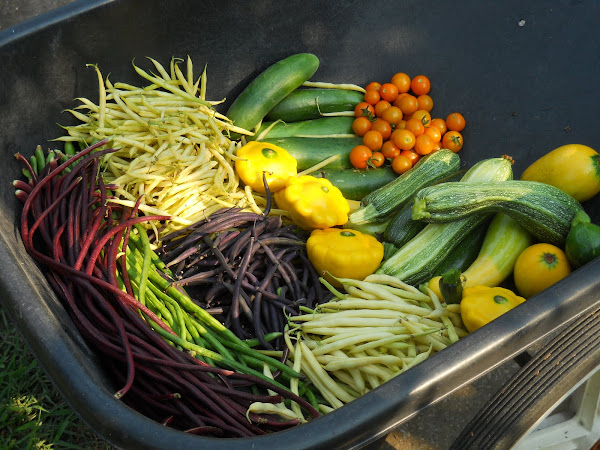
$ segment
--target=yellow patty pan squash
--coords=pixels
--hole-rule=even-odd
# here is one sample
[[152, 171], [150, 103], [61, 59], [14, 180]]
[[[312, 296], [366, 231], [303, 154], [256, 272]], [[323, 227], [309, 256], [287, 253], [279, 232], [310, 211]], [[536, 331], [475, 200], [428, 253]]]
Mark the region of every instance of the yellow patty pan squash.
[[248, 185], [254, 191], [262, 194], [266, 193], [263, 180], [263, 172], [264, 172], [268, 187], [272, 193], [283, 189], [289, 177], [294, 177], [297, 173], [297, 161], [291, 154], [284, 149], [270, 143], [265, 143], [257, 141], [252, 141], [238, 149], [237, 154], [238, 159], [235, 162], [235, 171], [244, 184]]
[[329, 180], [308, 175], [289, 177], [284, 188], [274, 193], [274, 198], [278, 208], [288, 211], [292, 220], [301, 228], [308, 231], [343, 225], [348, 221], [349, 205], [340, 190], [332, 184]]
[[340, 285], [334, 278], [348, 278], [361, 280], [375, 272], [383, 258], [384, 252], [383, 245], [374, 237], [355, 230], [335, 228], [314, 229], [306, 242], [307, 255], [319, 275], [323, 277], [336, 286]]
[[513, 291], [500, 287], [474, 286], [463, 289], [462, 298], [460, 305], [462, 319], [465, 326], [469, 332], [475, 331], [515, 307], [524, 302], [525, 298], [516, 295]]

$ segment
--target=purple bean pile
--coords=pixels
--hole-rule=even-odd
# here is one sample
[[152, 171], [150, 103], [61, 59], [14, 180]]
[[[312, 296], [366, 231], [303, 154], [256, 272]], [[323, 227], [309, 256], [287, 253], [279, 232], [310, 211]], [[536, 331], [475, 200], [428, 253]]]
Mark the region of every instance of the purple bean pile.
[[182, 286], [201, 286], [200, 293], [196, 295], [192, 294], [203, 308], [217, 316], [241, 339], [257, 338], [265, 349], [280, 349], [284, 346], [281, 338], [268, 342], [263, 338], [267, 333], [282, 332], [286, 323], [286, 315], [298, 315], [300, 305], [312, 308], [326, 298], [326, 293], [318, 279], [318, 275], [305, 254], [306, 236], [299, 233], [293, 225], [284, 226], [281, 217], [268, 215], [268, 208], [263, 215], [234, 209], [221, 210], [186, 228], [172, 233], [162, 238], [162, 247], [158, 252], [161, 258], [171, 270], [176, 278], [174, 284]]

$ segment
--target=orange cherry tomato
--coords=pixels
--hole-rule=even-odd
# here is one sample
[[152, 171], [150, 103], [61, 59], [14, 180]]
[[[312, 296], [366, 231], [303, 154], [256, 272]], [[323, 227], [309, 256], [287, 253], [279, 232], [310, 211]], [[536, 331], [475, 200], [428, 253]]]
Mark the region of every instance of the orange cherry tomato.
[[383, 112], [388, 108], [391, 106], [390, 102], [386, 100], [380, 100], [374, 107], [375, 115], [378, 117], [382, 117]]
[[392, 160], [392, 169], [398, 174], [402, 174], [404, 173], [413, 167], [412, 162], [406, 157], [407, 156], [399, 155]]
[[438, 141], [434, 143], [433, 153], [434, 152], [440, 150], [442, 146], [441, 143], [441, 141]]
[[381, 116], [381, 118], [387, 122], [391, 125], [395, 127], [403, 118], [403, 114], [400, 108], [396, 106], [391, 106], [385, 110]]
[[372, 117], [375, 113], [374, 107], [370, 104], [366, 102], [361, 102], [356, 105], [354, 109], [355, 117], [365, 116], [370, 117]]
[[400, 72], [394, 75], [391, 80], [391, 83], [397, 87], [399, 93], [406, 93], [410, 90], [411, 80], [409, 76], [406, 73]]
[[394, 84], [390, 83], [386, 83], [382, 84], [379, 92], [382, 99], [392, 102], [396, 99], [399, 93], [398, 89]]
[[360, 137], [364, 136], [367, 132], [371, 130], [373, 123], [365, 116], [361, 116], [356, 118], [355, 118], [352, 124], [352, 128], [355, 134]]
[[363, 137], [363, 144], [367, 147], [372, 151], [377, 151], [381, 148], [383, 143], [383, 139], [382, 135], [379, 131], [369, 130]]
[[398, 147], [402, 150], [410, 150], [414, 147], [415, 141], [415, 137], [413, 133], [407, 129], [398, 129], [393, 132], [391, 137], [394, 143]]
[[445, 134], [447, 130], [447, 126], [445, 120], [440, 118], [433, 118], [430, 123], [430, 127], [435, 127], [439, 129], [441, 133], [441, 135]]
[[401, 98], [395, 106], [399, 107], [404, 115], [414, 114], [413, 113], [418, 110], [418, 102], [416, 97], [410, 94], [406, 94]]
[[406, 124], [406, 120], [404, 118], [397, 124], [396, 125], [395, 129], [405, 129]]
[[366, 169], [368, 164], [369, 159], [372, 157], [372, 151], [367, 147], [363, 145], [356, 145], [351, 151], [349, 155], [350, 162], [352, 166], [358, 169]]
[[425, 129], [424, 133], [428, 135], [433, 139], [435, 143], [439, 143], [441, 141], [442, 135], [439, 129], [439, 128], [432, 126], [427, 126], [429, 127], [425, 127]]
[[400, 155], [407, 157], [411, 162], [413, 166], [418, 162], [421, 157], [422, 156], [418, 154], [413, 150], [403, 150]]
[[425, 94], [423, 95], [419, 95], [417, 98], [418, 103], [419, 107], [419, 110], [424, 110], [430, 112], [433, 108], [433, 104], [434, 106], [433, 100], [429, 95]]
[[373, 152], [368, 164], [376, 168], [378, 168], [384, 165], [385, 161], [385, 159], [384, 155], [380, 152]]
[[411, 89], [414, 94], [418, 96], [421, 95], [425, 95], [429, 93], [431, 87], [429, 78], [424, 75], [418, 75], [411, 80]]
[[379, 91], [381, 86], [381, 83], [374, 81], [372, 82], [370, 82], [365, 88], [365, 90], [372, 90]]
[[417, 110], [411, 115], [411, 119], [414, 118], [419, 119], [425, 127], [429, 126], [431, 121], [431, 116], [429, 112], [424, 110]]
[[372, 130], [380, 132], [382, 136], [382, 139], [385, 140], [389, 139], [390, 135], [391, 135], [392, 131], [391, 125], [386, 121], [380, 118], [375, 121], [372, 126]]
[[460, 132], [452, 130], [445, 133], [442, 138], [442, 148], [446, 148], [456, 153], [462, 149], [463, 143], [463, 137]]
[[420, 119], [416, 118], [410, 118], [406, 123], [405, 129], [406, 129], [412, 132], [415, 137], [417, 137], [423, 134], [424, 133], [425, 127]]
[[386, 159], [392, 159], [399, 155], [401, 153], [401, 149], [395, 144], [393, 140], [388, 140], [383, 143], [381, 150], [382, 155], [383, 154]]
[[364, 100], [371, 105], [374, 105], [381, 100], [381, 97], [379, 91], [371, 90], [367, 90], [365, 94], [364, 95]]
[[461, 132], [465, 127], [466, 123], [465, 119], [461, 113], [455, 112], [448, 115], [446, 119], [446, 123], [448, 130]]
[[423, 134], [416, 137], [414, 149], [420, 155], [426, 155], [432, 152], [434, 148], [435, 143], [430, 136], [426, 134]]

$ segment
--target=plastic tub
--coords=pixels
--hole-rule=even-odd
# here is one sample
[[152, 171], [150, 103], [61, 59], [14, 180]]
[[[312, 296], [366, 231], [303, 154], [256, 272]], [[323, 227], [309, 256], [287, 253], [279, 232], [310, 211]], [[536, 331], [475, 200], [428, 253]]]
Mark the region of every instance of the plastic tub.
[[[38, 269], [25, 252], [17, 228], [20, 208], [10, 183], [21, 170], [13, 156], [18, 150], [27, 155], [62, 132], [56, 123], [69, 120], [61, 111], [73, 105], [75, 96], [96, 97], [96, 76], [85, 64], [96, 63], [113, 79], [137, 81], [130, 62], [149, 56], [166, 63], [172, 56], [191, 56], [196, 65], [208, 64], [208, 96], [214, 99], [228, 97], [224, 107], [264, 68], [289, 54], [308, 51], [317, 55], [322, 63], [314, 80], [361, 84], [390, 77], [398, 71], [429, 76], [433, 83], [434, 109], [441, 114], [460, 111], [466, 116], [465, 147], [460, 155], [467, 166], [482, 158], [510, 154], [515, 158], [515, 176], [543, 153], [568, 142], [600, 147], [598, 118], [600, 65], [596, 59], [600, 32], [595, 20], [600, 12], [600, 5], [563, 1], [527, 4], [514, 0], [502, 2], [346, 2], [342, 1], [260, 2], [112, 1], [82, 0], [0, 33], [0, 153], [6, 166], [0, 173], [1, 224], [0, 252], [2, 263], [0, 299], [49, 376], [71, 407], [101, 436], [118, 446], [128, 448], [285, 448], [358, 447], [375, 440], [420, 411], [505, 362], [594, 308], [600, 299], [600, 259], [590, 263], [540, 295], [379, 388], [336, 411], [294, 429], [257, 438], [221, 440], [192, 436], [164, 427], [131, 410], [113, 397], [113, 388], [92, 353], [79, 336]], [[594, 221], [600, 222], [600, 200], [594, 199], [584, 206]]]

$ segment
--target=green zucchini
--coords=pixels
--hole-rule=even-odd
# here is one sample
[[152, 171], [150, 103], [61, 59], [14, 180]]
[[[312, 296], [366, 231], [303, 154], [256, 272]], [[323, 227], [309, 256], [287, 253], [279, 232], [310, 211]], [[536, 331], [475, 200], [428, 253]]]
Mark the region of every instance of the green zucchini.
[[512, 274], [516, 260], [521, 253], [534, 242], [531, 234], [522, 227], [511, 217], [502, 213], [495, 213], [487, 229], [486, 234], [476, 259], [464, 270], [463, 274], [466, 280], [465, 285], [467, 287], [482, 285], [491, 287], [499, 285]]
[[419, 233], [424, 228], [426, 224], [425, 222], [412, 219], [412, 203], [408, 200], [397, 212], [393, 214], [387, 226], [383, 235], [383, 240], [393, 245], [398, 249]]
[[375, 169], [366, 170], [350, 169], [331, 169], [329, 164], [327, 167], [312, 174], [314, 176], [320, 176], [328, 179], [335, 186], [340, 190], [346, 199], [360, 201], [364, 196], [399, 177], [390, 167], [383, 167]]
[[420, 159], [415, 166], [386, 185], [370, 193], [362, 199], [360, 208], [349, 216], [349, 223], [359, 225], [372, 222], [382, 222], [388, 220], [394, 212], [412, 198], [419, 189], [441, 180], [457, 172], [460, 167], [460, 158], [456, 153], [443, 148]]
[[457, 269], [462, 272], [469, 268], [478, 256], [481, 249], [490, 224], [490, 220], [485, 220], [470, 233], [462, 238], [459, 237], [460, 241], [436, 269], [433, 276], [440, 276], [444, 273], [452, 269]]
[[567, 235], [565, 246], [565, 251], [567, 258], [573, 269], [576, 269], [586, 264], [599, 256], [600, 256], [600, 226], [592, 223], [590, 218], [583, 210], [577, 212], [572, 222], [571, 228]]
[[[398, 211], [392, 217], [389, 222], [383, 237], [384, 241], [388, 242], [398, 249], [423, 229], [426, 223], [412, 218], [412, 208], [413, 200], [411, 199]], [[512, 178], [512, 160], [508, 157], [501, 157], [511, 163], [493, 164], [485, 164], [480, 166], [477, 172], [479, 177], [495, 177], [498, 169], [505, 174], [500, 177], [508, 177]], [[444, 181], [461, 181], [461, 175], [457, 173]], [[464, 181], [468, 181], [472, 175], [473, 171], [462, 174]], [[477, 253], [481, 245], [481, 241], [478, 242]], [[458, 258], [462, 251], [456, 251]], [[477, 252], [471, 261], [475, 259]], [[487, 175], [483, 172], [487, 170]], [[483, 233], [480, 238], [483, 239]], [[464, 247], [470, 247], [468, 244]]]
[[[382, 263], [377, 272], [393, 276], [407, 283], [417, 286], [425, 281], [431, 279], [437, 268], [460, 242], [461, 238], [470, 234], [488, 218], [490, 214], [473, 214], [463, 219], [445, 223], [429, 223], [418, 234]], [[512, 162], [504, 158], [491, 158], [480, 161], [469, 169], [461, 179], [466, 184], [475, 182], [512, 180]]]
[[442, 183], [424, 188], [416, 194], [413, 207], [413, 219], [440, 223], [464, 218], [474, 214], [502, 212], [510, 216], [526, 230], [540, 241], [562, 247], [571, 227], [571, 223], [576, 213], [583, 209], [580, 203], [560, 189], [548, 184], [534, 181], [513, 180], [504, 182], [500, 181], [473, 183], [456, 182], [452, 183]]
[[353, 111], [356, 105], [364, 100], [364, 94], [355, 90], [332, 88], [310, 88], [306, 89], [297, 89], [292, 92], [271, 109], [266, 115], [266, 119], [270, 121], [279, 120], [286, 122], [292, 122], [318, 118], [323, 116], [328, 113], [335, 113]]
[[297, 160], [298, 166], [298, 171], [302, 171], [311, 167], [334, 155], [340, 155], [340, 158], [327, 165], [327, 169], [350, 169], [352, 166], [349, 160], [349, 154], [353, 147], [362, 143], [362, 138], [356, 136], [354, 137], [341, 138], [321, 137], [290, 137], [284, 138], [262, 139], [261, 142], [266, 142], [271, 143], [285, 149]]
[[460, 304], [462, 298], [462, 294], [464, 286], [464, 278], [459, 269], [455, 268], [443, 273], [439, 281], [439, 288], [443, 301], [448, 304]]
[[266, 132], [262, 139], [267, 138], [300, 137], [327, 136], [339, 136], [348, 137], [345, 135], [354, 135], [352, 125], [355, 118], [348, 116], [333, 116], [295, 122], [287, 122], [279, 121], [263, 122], [257, 130], [255, 135], [247, 138], [250, 140], [258, 139], [262, 132]]
[[[249, 131], [256, 127], [271, 109], [313, 75], [319, 67], [319, 59], [311, 53], [298, 53], [290, 56], [273, 64], [257, 76], [241, 93], [233, 102], [225, 114], [236, 126]], [[240, 136], [236, 133], [232, 133], [233, 139]]]

